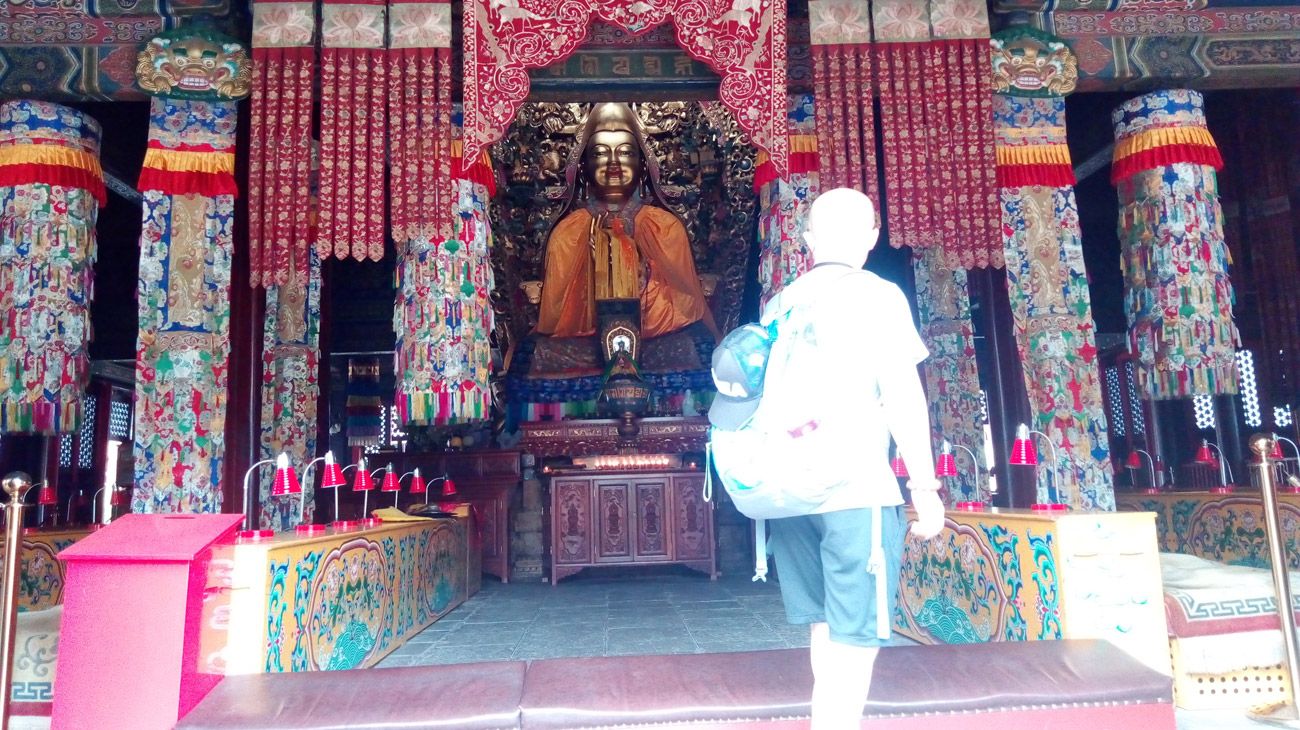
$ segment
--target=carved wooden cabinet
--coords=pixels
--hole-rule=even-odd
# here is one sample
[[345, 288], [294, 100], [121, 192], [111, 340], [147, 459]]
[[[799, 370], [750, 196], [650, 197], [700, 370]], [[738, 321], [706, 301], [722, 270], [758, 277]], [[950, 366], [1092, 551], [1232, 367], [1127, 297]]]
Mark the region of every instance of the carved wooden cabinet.
[[557, 474], [550, 479], [551, 584], [586, 567], [605, 565], [629, 565], [679, 563], [717, 578], [713, 533], [713, 505], [703, 499], [703, 474], [692, 472]]

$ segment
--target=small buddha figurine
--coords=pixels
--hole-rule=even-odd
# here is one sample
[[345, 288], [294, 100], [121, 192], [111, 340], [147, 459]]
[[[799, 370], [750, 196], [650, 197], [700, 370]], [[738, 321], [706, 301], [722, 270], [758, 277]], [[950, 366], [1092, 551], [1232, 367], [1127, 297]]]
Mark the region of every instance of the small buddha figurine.
[[685, 227], [675, 214], [667, 210], [658, 187], [658, 167], [653, 154], [649, 154], [638, 118], [628, 104], [604, 103], [595, 105], [588, 117], [565, 174], [570, 193], [566, 207], [547, 239], [537, 334], [559, 337], [579, 337], [597, 334], [596, 301], [640, 300], [640, 336], [648, 340], [680, 330], [701, 321], [717, 336], [717, 331], [698, 277]]

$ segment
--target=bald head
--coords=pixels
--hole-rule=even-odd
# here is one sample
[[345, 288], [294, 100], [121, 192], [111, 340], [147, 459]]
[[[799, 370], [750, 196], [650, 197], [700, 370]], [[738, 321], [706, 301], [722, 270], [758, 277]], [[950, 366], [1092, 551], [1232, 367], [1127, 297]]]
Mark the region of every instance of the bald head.
[[865, 264], [868, 254], [877, 242], [879, 231], [873, 203], [865, 194], [851, 188], [838, 188], [821, 193], [813, 202], [809, 214], [804, 236], [815, 263], [840, 263], [860, 268]]

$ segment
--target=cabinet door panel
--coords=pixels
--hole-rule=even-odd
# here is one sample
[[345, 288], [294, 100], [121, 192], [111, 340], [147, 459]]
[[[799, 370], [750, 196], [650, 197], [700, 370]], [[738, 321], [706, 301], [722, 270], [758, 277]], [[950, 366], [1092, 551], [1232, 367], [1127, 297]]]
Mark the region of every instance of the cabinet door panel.
[[598, 539], [596, 546], [596, 562], [626, 562], [632, 559], [632, 538], [633, 528], [629, 508], [629, 483], [625, 481], [613, 481], [597, 480], [596, 485], [596, 519]]
[[680, 561], [709, 559], [713, 553], [712, 518], [712, 505], [703, 499], [703, 476], [677, 476], [672, 479], [674, 532], [673, 559]]
[[594, 519], [591, 510], [591, 483], [586, 480], [555, 480], [552, 491], [553, 551], [555, 564], [590, 564], [592, 556], [592, 539]]
[[668, 480], [663, 478], [633, 481], [633, 491], [635, 502], [636, 528], [635, 539], [635, 557], [639, 561], [669, 560], [671, 539], [671, 510], [668, 505]]

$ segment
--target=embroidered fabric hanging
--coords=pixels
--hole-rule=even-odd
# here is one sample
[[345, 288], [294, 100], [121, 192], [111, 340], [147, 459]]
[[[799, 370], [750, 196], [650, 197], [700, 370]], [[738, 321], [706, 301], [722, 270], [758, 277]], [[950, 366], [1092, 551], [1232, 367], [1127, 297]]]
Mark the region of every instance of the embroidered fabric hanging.
[[941, 244], [951, 265], [967, 267], [1002, 266], [997, 203], [988, 55], [989, 25], [985, 6], [961, 0], [875, 0], [873, 11], [878, 86], [881, 103], [881, 134], [885, 180], [885, 211], [891, 245], [921, 248]]
[[248, 193], [250, 276], [251, 286], [281, 285], [288, 281], [291, 265], [306, 266], [305, 249], [308, 245], [309, 185], [314, 89], [316, 19], [314, 3], [294, 0], [255, 0], [253, 4], [253, 67], [250, 130], [249, 188]]
[[[187, 28], [154, 38], [142, 53], [136, 82], [152, 96], [148, 148], [139, 186], [145, 199], [140, 248], [134, 425], [135, 485], [132, 504], [133, 512], [221, 512], [222, 476], [229, 362], [229, 298], [235, 189], [233, 171], [238, 99], [248, 94], [248, 57], [242, 46], [202, 28]], [[186, 49], [204, 45], [212, 53], [206, 75], [186, 73]]]
[[789, 127], [790, 151], [790, 174], [787, 180], [779, 179], [764, 152], [758, 152], [755, 182], [759, 199], [758, 211], [759, 277], [761, 304], [765, 303], [813, 265], [802, 236], [809, 205], [819, 192], [820, 181], [818, 141], [820, 125], [814, 114], [814, 96], [807, 94], [790, 95]]
[[1238, 387], [1235, 353], [1241, 341], [1231, 313], [1235, 297], [1228, 273], [1231, 255], [1224, 241], [1216, 171], [1222, 168], [1222, 159], [1205, 123], [1202, 94], [1189, 89], [1154, 92], [1123, 103], [1112, 115], [1116, 138], [1112, 175], [1120, 200], [1119, 231], [1122, 244], [1130, 350], [1137, 357], [1136, 378], [1139, 395], [1147, 399], [1175, 399], [1200, 394], [1235, 394]]
[[[981, 457], [984, 452], [984, 407], [975, 352], [974, 328], [972, 323], [967, 271], [963, 268], [950, 266], [942, 249], [930, 247], [913, 251], [913, 265], [921, 336], [930, 353], [924, 364], [924, 380], [930, 408], [932, 435], [936, 454], [943, 440], [962, 445]], [[954, 456], [958, 463], [957, 476], [950, 481], [945, 500], [950, 507], [964, 501], [991, 502], [985, 463], [969, 464], [969, 455], [957, 448]]]
[[444, 240], [450, 237], [455, 199], [451, 147], [451, 8], [449, 3], [423, 0], [393, 0], [388, 7], [389, 41], [387, 54], [389, 89], [388, 96], [391, 161], [390, 192], [390, 227], [393, 239], [400, 248], [410, 239]]
[[385, 49], [385, 0], [326, 0], [322, 5], [321, 95], [321, 151], [319, 225], [316, 243], [319, 256], [378, 261], [383, 258], [386, 236], [385, 143], [386, 139], [389, 57]]
[[99, 209], [106, 201], [99, 156], [101, 130], [97, 122], [78, 111], [52, 103], [14, 99], [0, 104], [0, 431], [50, 434], [74, 432], [80, 428], [84, 390], [89, 378], [88, 344], [91, 334], [89, 311], [96, 246], [95, 226]]
[[706, 63], [721, 76], [718, 96], [756, 147], [768, 153], [780, 178], [788, 173], [786, 126], [786, 0], [748, 0], [744, 2], [680, 0], [516, 0], [467, 0], [463, 12], [463, 95], [464, 99], [466, 162], [472, 166], [486, 147], [502, 137], [529, 92], [528, 69], [541, 68], [570, 57], [587, 37], [590, 22], [599, 19], [635, 35], [671, 20], [678, 45], [692, 57]]
[[471, 166], [461, 164], [461, 139], [452, 140], [452, 169], [466, 169], [466, 175], [455, 181], [451, 238], [409, 237], [399, 263], [394, 328], [397, 334], [397, 388], [395, 402], [400, 423], [422, 425], [456, 423], [486, 419], [490, 416], [491, 394], [489, 383], [493, 318], [490, 294], [494, 285], [490, 260], [491, 238], [487, 205], [495, 193], [494, 176], [485, 150]]
[[[821, 122], [817, 129], [819, 173], [827, 189], [850, 187], [863, 192], [879, 205], [873, 94], [874, 88], [870, 6], [867, 0], [809, 0], [811, 50], [814, 64], [814, 93]], [[795, 174], [793, 159], [790, 174]], [[791, 156], [796, 154], [792, 142]]]
[[[260, 444], [262, 460], [273, 458], [280, 453], [287, 453], [292, 463], [301, 467], [316, 457], [320, 360], [319, 343], [321, 277], [321, 263], [313, 248], [308, 247], [304, 253], [310, 258], [307, 266], [291, 266], [289, 280], [284, 285], [267, 287], [263, 337]], [[273, 496], [274, 471], [267, 469], [262, 472], [259, 482], [260, 528], [284, 531], [300, 523], [299, 509], [302, 504], [302, 522], [312, 523], [314, 509], [313, 484], [302, 481], [303, 495]]]

